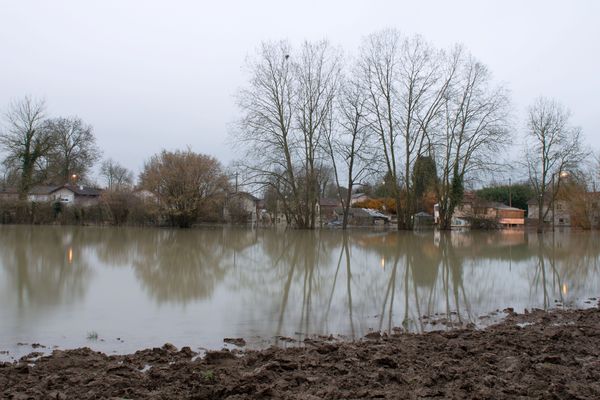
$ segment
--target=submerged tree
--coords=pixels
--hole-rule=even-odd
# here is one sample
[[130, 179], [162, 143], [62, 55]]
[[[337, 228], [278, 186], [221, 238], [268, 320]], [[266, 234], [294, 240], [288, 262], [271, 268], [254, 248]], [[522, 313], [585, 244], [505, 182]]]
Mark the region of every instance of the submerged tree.
[[435, 191], [438, 183], [437, 171], [434, 158], [430, 156], [419, 156], [415, 162], [412, 177], [412, 181], [414, 193], [416, 210], [419, 211], [431, 211], [433, 206], [428, 200]]
[[528, 111], [527, 121], [526, 163], [528, 170], [530, 183], [534, 191], [538, 208], [538, 218], [537, 233], [543, 232], [544, 221], [559, 192], [562, 178], [568, 175], [568, 171], [576, 169], [583, 160], [587, 157], [588, 153], [582, 146], [581, 139], [581, 129], [570, 125], [570, 111], [556, 101], [542, 97], [537, 99]]
[[152, 192], [157, 198], [161, 211], [169, 220], [172, 225], [182, 227], [189, 227], [196, 221], [199, 216], [207, 216], [216, 209], [223, 199], [228, 189], [228, 178], [224, 173], [220, 163], [214, 157], [195, 153], [189, 149], [184, 151], [169, 152], [165, 150], [151, 157], [145, 165], [140, 177], [140, 186]]
[[457, 48], [451, 58], [455, 75], [447, 95], [447, 100], [444, 104], [443, 116], [440, 129], [434, 141], [434, 148], [439, 170], [439, 179], [437, 187], [437, 194], [439, 207], [440, 227], [448, 230], [455, 207], [462, 201], [464, 190], [464, 183], [468, 174], [491, 169], [497, 166], [497, 156], [500, 150], [509, 143], [508, 116], [509, 101], [505, 88], [493, 85], [488, 69], [469, 55], [464, 55], [462, 48]]
[[[378, 138], [380, 151], [387, 173], [393, 178], [399, 229], [411, 229], [415, 205], [411, 176], [415, 161], [430, 147], [432, 130], [447, 97], [448, 88], [454, 73], [453, 68], [445, 68], [445, 58], [443, 53], [433, 48], [420, 37], [404, 38], [397, 31], [387, 30], [368, 36], [361, 50], [362, 81], [369, 92], [369, 100], [367, 104], [369, 111], [370, 125]], [[404, 202], [400, 201], [404, 191]]]
[[[367, 100], [366, 93], [359, 82], [355, 79], [348, 79], [341, 85], [339, 97], [335, 110], [337, 115], [332, 110], [325, 134], [325, 151], [329, 155], [337, 188], [337, 195], [342, 205], [343, 214], [342, 229], [347, 228], [352, 192], [357, 182], [362, 180], [371, 166], [371, 159], [369, 133], [365, 104]], [[344, 175], [346, 180], [341, 180]]]
[[263, 187], [270, 186], [277, 191], [284, 208], [296, 226], [303, 228], [314, 228], [318, 198], [319, 174], [323, 157], [320, 153], [322, 134], [333, 100], [339, 72], [339, 55], [326, 41], [305, 43], [299, 52], [294, 52], [289, 44], [285, 42], [262, 44], [255, 58], [248, 63], [250, 78], [247, 87], [240, 91], [238, 103], [243, 113], [235, 139], [241, 144], [248, 155], [246, 162], [250, 181]]
[[[378, 171], [377, 176], [385, 176], [386, 197], [392, 197], [399, 229], [412, 229], [414, 212], [429, 207], [438, 198], [444, 226], [448, 226], [453, 210], [463, 197], [464, 182], [479, 171], [493, 167], [499, 150], [508, 140], [507, 119], [508, 97], [503, 87], [492, 85], [489, 71], [458, 47], [450, 53], [436, 49], [419, 37], [404, 37], [394, 30], [386, 30], [368, 36], [361, 46], [356, 63], [344, 78], [339, 54], [325, 42], [307, 43], [296, 53], [286, 42], [263, 44], [257, 56], [250, 64], [251, 79], [247, 88], [241, 91], [239, 104], [244, 114], [235, 140], [245, 147], [247, 167], [255, 184], [271, 187], [286, 213], [297, 227], [314, 227], [315, 207], [324, 185], [325, 164], [330, 164], [337, 187], [347, 186], [348, 193], [367, 170]], [[437, 178], [423, 181], [423, 167], [433, 166], [429, 172]], [[350, 198], [337, 194], [346, 209]], [[341, 177], [346, 174], [349, 178], [343, 182]]]

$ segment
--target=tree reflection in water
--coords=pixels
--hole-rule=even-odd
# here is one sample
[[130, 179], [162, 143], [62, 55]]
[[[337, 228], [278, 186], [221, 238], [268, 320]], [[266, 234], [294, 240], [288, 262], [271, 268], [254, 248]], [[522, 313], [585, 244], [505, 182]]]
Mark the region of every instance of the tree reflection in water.
[[131, 288], [132, 296], [143, 295], [135, 304], [179, 304], [206, 303], [223, 314], [220, 318], [238, 321], [245, 331], [282, 335], [321, 333], [342, 333], [352, 337], [360, 336], [371, 330], [391, 330], [398, 326], [410, 331], [422, 331], [432, 328], [422, 316], [436, 314], [456, 322], [474, 322], [483, 313], [510, 306], [518, 310], [527, 307], [551, 307], [555, 301], [567, 303], [579, 296], [597, 295], [600, 288], [600, 241], [597, 234], [588, 232], [556, 232], [543, 235], [521, 231], [484, 232], [458, 232], [318, 231], [224, 228], [181, 230], [122, 228], [97, 228], [1, 226], [0, 271], [7, 289], [0, 296], [18, 310], [47, 309], [77, 302], [93, 283], [91, 276], [115, 269], [135, 277], [140, 287]]
[[65, 230], [59, 227], [37, 226], [8, 226], [1, 227], [0, 256], [0, 264], [6, 277], [3, 283], [6, 287], [4, 294], [8, 296], [7, 301], [15, 301], [20, 312], [31, 312], [35, 314], [59, 305], [74, 303], [83, 296], [88, 286], [91, 275], [90, 267], [85, 253], [89, 247], [85, 240], [78, 234], [78, 230]]
[[235, 255], [242, 249], [255, 243], [256, 239], [252, 231], [246, 230], [225, 230], [221, 228], [200, 230], [171, 230], [151, 231], [152, 235], [136, 244], [137, 251], [132, 264], [136, 276], [150, 295], [158, 302], [175, 302], [186, 303], [194, 300], [210, 298], [216, 286], [223, 281], [227, 273], [232, 273], [236, 263]]

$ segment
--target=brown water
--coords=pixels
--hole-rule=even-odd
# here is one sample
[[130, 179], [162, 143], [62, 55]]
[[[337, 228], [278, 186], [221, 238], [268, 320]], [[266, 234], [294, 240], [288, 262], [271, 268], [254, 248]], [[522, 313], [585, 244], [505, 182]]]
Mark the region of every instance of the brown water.
[[[341, 334], [348, 338], [360, 337], [372, 330], [389, 330], [399, 326], [411, 331], [447, 328], [444, 324], [431, 325], [422, 315], [436, 315], [457, 322], [481, 322], [480, 317], [511, 306], [518, 312], [526, 308], [546, 308], [563, 305], [585, 306], [596, 302], [587, 299], [600, 295], [600, 237], [592, 232], [550, 232], [541, 239], [533, 232], [513, 231], [490, 232], [414, 233], [359, 231], [325, 231], [317, 232], [237, 229], [229, 228], [178, 230], [123, 228], [23, 226], [0, 226], [0, 351], [10, 351], [0, 357], [8, 359], [33, 351], [30, 346], [17, 343], [41, 343], [49, 349], [88, 346], [107, 352], [126, 352], [170, 342], [178, 346], [221, 348], [225, 337], [243, 337], [258, 347], [274, 343], [278, 335], [301, 339], [307, 334]], [[98, 340], [87, 339], [92, 332], [98, 333]]]

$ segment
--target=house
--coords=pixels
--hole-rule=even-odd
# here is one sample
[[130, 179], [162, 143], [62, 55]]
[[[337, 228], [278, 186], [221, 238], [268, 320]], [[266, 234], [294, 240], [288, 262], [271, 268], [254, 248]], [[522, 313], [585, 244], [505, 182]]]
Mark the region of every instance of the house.
[[247, 192], [234, 192], [236, 193], [229, 194], [226, 199], [223, 211], [223, 219], [228, 222], [247, 223], [255, 224], [259, 220], [260, 212], [259, 205], [260, 199]]
[[[461, 203], [456, 206], [453, 214], [451, 222], [451, 226], [461, 228], [470, 226], [468, 218], [473, 216], [474, 212], [474, 204], [476, 201], [476, 197], [474, 192], [465, 192], [462, 199]], [[439, 203], [434, 204], [434, 223], [439, 224], [440, 220]]]
[[54, 200], [57, 198], [52, 194], [57, 190], [62, 187], [53, 185], [51, 186], [42, 186], [38, 185], [31, 188], [28, 193], [27, 199], [31, 202], [49, 202]]
[[434, 225], [434, 216], [428, 213], [422, 211], [417, 213], [414, 216], [414, 226], [418, 228], [425, 227], [430, 227]]
[[284, 202], [278, 198], [274, 203], [274, 205], [272, 201], [270, 206], [268, 205], [266, 200], [261, 200], [259, 203], [259, 207], [261, 214], [260, 218], [261, 222], [267, 225], [288, 225], [288, 217], [285, 211]]
[[98, 204], [100, 198], [101, 190], [80, 185], [65, 184], [61, 186], [35, 186], [28, 192], [28, 200], [31, 202], [59, 202], [66, 205], [73, 205], [88, 206]]
[[134, 196], [139, 199], [144, 203], [158, 203], [158, 198], [154, 193], [149, 190], [145, 189], [137, 189], [132, 192], [133, 196]]
[[[544, 216], [544, 223], [553, 224], [556, 226], [561, 226], [566, 227], [571, 226], [571, 215], [568, 202], [562, 199], [555, 199], [554, 206], [549, 209], [551, 201], [548, 196], [544, 196], [544, 200], [542, 208], [542, 212]], [[528, 201], [528, 218], [537, 221], [539, 216], [539, 207], [537, 198], [533, 198]]]
[[[477, 198], [473, 192], [466, 192], [462, 202], [456, 207], [452, 217], [451, 227], [466, 227], [470, 226], [470, 219], [474, 218], [491, 220], [496, 222], [504, 227], [524, 226], [525, 222], [525, 210], [511, 207], [499, 202], [488, 201]], [[436, 224], [439, 223], [440, 216], [439, 213], [439, 204], [434, 204], [434, 219]]]
[[337, 215], [335, 209], [342, 206], [341, 202], [336, 198], [320, 198], [317, 204], [317, 208], [316, 212], [318, 216], [321, 225], [322, 224], [327, 223], [331, 221], [335, 220]]
[[474, 216], [496, 220], [500, 224], [505, 227], [520, 226], [524, 226], [525, 222], [525, 210], [520, 209], [508, 206], [502, 203], [496, 202], [487, 202], [476, 207]]
[[[389, 216], [383, 214], [377, 210], [372, 209], [360, 208], [350, 208], [348, 211], [348, 223], [351, 225], [367, 226], [368, 225], [386, 225], [390, 223], [391, 219]], [[335, 210], [337, 220], [341, 221], [343, 218], [344, 209], [338, 206]]]
[[[586, 228], [595, 228], [600, 226], [600, 192], [590, 192], [574, 191], [562, 195], [554, 200], [554, 205], [552, 205], [549, 197], [545, 195], [542, 212], [545, 214], [544, 222], [559, 227], [565, 227], [574, 226]], [[528, 218], [537, 221], [539, 209], [537, 199], [533, 198], [528, 201]]]
[[11, 201], [18, 200], [19, 194], [17, 189], [16, 188], [6, 187], [0, 187], [0, 201]]

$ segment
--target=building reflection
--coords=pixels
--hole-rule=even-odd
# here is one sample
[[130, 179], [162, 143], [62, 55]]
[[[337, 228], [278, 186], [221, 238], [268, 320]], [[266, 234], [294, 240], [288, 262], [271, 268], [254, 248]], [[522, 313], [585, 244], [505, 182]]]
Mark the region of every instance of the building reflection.
[[429, 231], [414, 233], [387, 231], [287, 231], [225, 228], [182, 230], [127, 228], [102, 228], [1, 226], [0, 271], [5, 277], [3, 298], [20, 310], [45, 310], [80, 301], [90, 286], [95, 272], [117, 269], [134, 277], [145, 298], [155, 305], [206, 302], [217, 308], [224, 297], [237, 307], [222, 317], [243, 320], [246, 330], [286, 336], [319, 333], [343, 333], [350, 337], [360, 337], [371, 329], [389, 331], [395, 328], [416, 332], [432, 329], [428, 316], [435, 315], [446, 320], [445, 328], [457, 323], [477, 322], [479, 315], [509, 306], [518, 310], [527, 307], [549, 308], [558, 303], [565, 304], [587, 294], [597, 295], [600, 288], [600, 241], [597, 234], [588, 232], [557, 232], [541, 235], [520, 231], [482, 232], [439, 232]]

